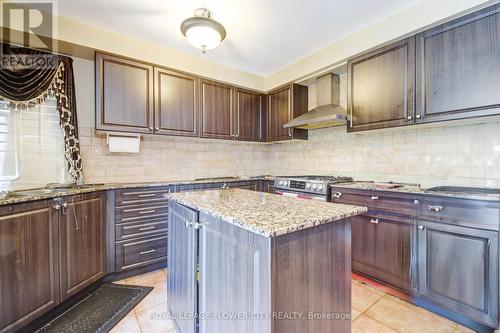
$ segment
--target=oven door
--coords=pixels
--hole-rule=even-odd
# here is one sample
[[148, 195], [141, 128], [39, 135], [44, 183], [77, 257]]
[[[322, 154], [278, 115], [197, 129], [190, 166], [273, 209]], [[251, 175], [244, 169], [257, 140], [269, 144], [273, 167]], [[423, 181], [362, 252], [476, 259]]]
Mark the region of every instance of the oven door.
[[327, 201], [327, 197], [322, 195], [316, 195], [307, 193], [297, 192], [287, 190], [277, 189], [275, 187], [275, 194], [284, 196], [297, 198], [309, 200], [326, 201]]

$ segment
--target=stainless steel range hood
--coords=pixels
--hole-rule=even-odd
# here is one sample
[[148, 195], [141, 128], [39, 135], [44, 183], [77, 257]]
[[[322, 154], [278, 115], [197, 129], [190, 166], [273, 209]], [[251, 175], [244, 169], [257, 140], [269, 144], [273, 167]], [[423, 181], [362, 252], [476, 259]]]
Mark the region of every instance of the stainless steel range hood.
[[342, 125], [346, 125], [347, 121], [346, 110], [339, 105], [339, 77], [335, 74], [330, 73], [317, 78], [316, 86], [317, 92], [317, 107], [296, 118], [284, 125], [285, 128], [292, 127], [307, 129], [311, 129], [336, 126]]

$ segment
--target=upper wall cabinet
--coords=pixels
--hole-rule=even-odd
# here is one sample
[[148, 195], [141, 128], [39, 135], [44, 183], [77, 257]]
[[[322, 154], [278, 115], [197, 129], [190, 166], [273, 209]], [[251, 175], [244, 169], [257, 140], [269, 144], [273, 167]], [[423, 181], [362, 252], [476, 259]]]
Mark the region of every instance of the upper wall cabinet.
[[296, 84], [293, 84], [269, 93], [268, 98], [268, 102], [267, 141], [278, 141], [294, 139], [307, 139], [308, 135], [307, 130], [294, 128], [284, 128], [284, 125], [293, 119], [308, 111], [308, 87]]
[[198, 136], [198, 79], [194, 77], [176, 72], [155, 67], [154, 71], [155, 75], [155, 132], [161, 134], [167, 134], [185, 136]]
[[235, 133], [237, 140], [250, 141], [261, 141], [265, 139], [264, 130], [265, 126], [264, 122], [265, 110], [264, 111], [265, 103], [265, 96], [259, 93], [237, 88], [235, 90], [235, 112], [236, 118], [234, 122], [235, 126]]
[[417, 35], [417, 118], [417, 122], [430, 122], [500, 114], [500, 5], [496, 5], [434, 28]]
[[352, 59], [348, 61], [348, 112], [350, 119], [348, 126], [348, 132], [408, 125], [414, 123], [414, 89], [415, 55], [415, 39], [412, 37]]
[[209, 138], [221, 138], [226, 139], [235, 137], [233, 126], [233, 87], [231, 86], [205, 80], [201, 80], [201, 136]]
[[96, 54], [96, 129], [121, 131], [143, 133], [153, 133], [153, 67], [149, 65], [104, 54]]

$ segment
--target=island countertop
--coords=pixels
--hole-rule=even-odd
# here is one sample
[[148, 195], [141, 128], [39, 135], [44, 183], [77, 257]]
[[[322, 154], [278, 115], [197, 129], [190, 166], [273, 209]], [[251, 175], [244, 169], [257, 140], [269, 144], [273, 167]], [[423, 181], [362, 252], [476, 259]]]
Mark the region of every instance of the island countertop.
[[347, 218], [366, 212], [367, 207], [332, 203], [286, 197], [278, 195], [239, 189], [224, 189], [222, 190], [214, 190], [191, 192], [171, 193], [166, 196], [170, 199], [193, 209], [220, 219], [265, 237], [273, 237]]

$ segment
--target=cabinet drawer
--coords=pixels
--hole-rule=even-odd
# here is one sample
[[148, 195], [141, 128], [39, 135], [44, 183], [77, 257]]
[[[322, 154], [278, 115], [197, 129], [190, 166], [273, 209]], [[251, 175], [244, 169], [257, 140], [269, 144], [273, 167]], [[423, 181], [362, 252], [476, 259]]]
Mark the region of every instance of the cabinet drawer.
[[116, 225], [116, 241], [127, 239], [148, 236], [155, 234], [167, 232], [168, 228], [168, 219], [159, 219], [145, 222], [142, 221], [138, 223], [137, 222], [129, 223], [124, 223]]
[[128, 241], [116, 244], [116, 270], [121, 271], [167, 260], [167, 235], [165, 235], [132, 241]]
[[415, 212], [415, 207], [418, 203], [418, 198], [411, 195], [398, 193], [390, 193], [381, 191], [361, 190], [356, 190], [334, 187], [332, 190], [331, 201], [335, 203], [339, 203], [356, 205], [368, 207], [369, 213], [374, 213], [378, 211], [414, 216]]
[[482, 229], [499, 230], [500, 210], [498, 203], [485, 201], [465, 199], [440, 197], [431, 197], [427, 198], [422, 198], [417, 210], [418, 218], [430, 221], [447, 223]]
[[164, 195], [170, 192], [170, 187], [161, 187], [159, 188], [148, 188], [116, 190], [116, 197], [115, 201], [117, 206], [126, 205], [135, 205], [145, 203], [149, 203], [163, 201], [167, 200]]
[[149, 220], [156, 218], [168, 218], [168, 201], [144, 205], [117, 207], [115, 213], [116, 223], [120, 223]]

